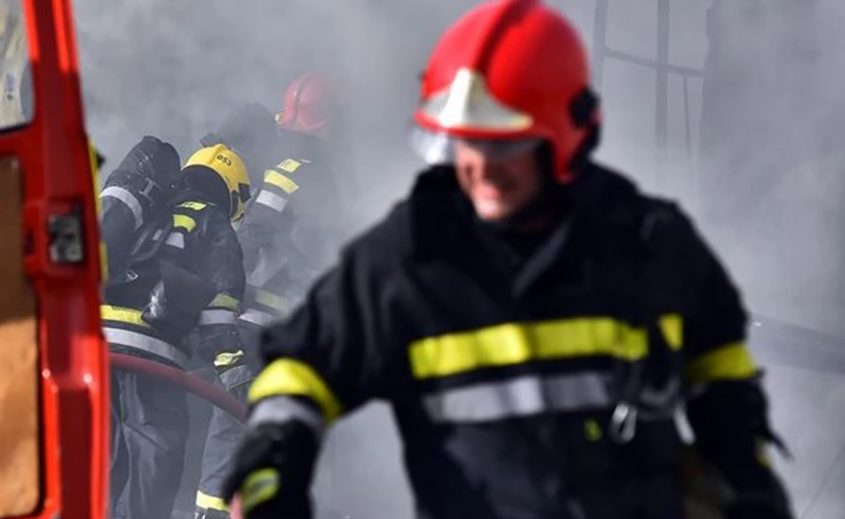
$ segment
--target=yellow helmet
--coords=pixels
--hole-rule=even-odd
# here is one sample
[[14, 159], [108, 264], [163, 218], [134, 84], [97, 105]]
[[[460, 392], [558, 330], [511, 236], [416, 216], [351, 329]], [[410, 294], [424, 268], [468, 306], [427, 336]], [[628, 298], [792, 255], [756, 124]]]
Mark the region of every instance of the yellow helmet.
[[234, 221], [239, 220], [243, 215], [246, 203], [250, 195], [250, 182], [247, 168], [243, 160], [232, 150], [223, 144], [219, 144], [203, 148], [194, 153], [186, 162], [184, 168], [192, 166], [204, 166], [218, 175], [225, 183], [229, 193], [230, 205], [229, 210], [230, 218]]

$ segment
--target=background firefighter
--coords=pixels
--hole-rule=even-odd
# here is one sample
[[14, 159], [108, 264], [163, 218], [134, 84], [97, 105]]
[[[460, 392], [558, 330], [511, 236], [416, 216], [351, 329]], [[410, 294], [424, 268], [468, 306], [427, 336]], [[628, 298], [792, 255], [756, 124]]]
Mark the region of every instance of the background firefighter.
[[333, 83], [322, 74], [310, 72], [297, 77], [285, 91], [282, 110], [274, 116], [278, 129], [277, 145], [273, 151], [273, 159], [264, 170], [255, 196], [238, 231], [244, 253], [248, 287], [241, 321], [249, 342], [257, 342], [257, 333], [261, 328], [287, 314], [294, 303], [300, 299], [320, 268], [328, 237], [321, 223], [328, 218], [326, 209], [338, 198], [332, 187], [333, 163], [331, 149], [334, 143], [332, 120], [338, 113]]
[[437, 45], [423, 77], [415, 143], [429, 161], [442, 164], [420, 175], [410, 198], [345, 251], [340, 264], [319, 282], [288, 322], [268, 330], [262, 352], [269, 363], [250, 390], [250, 426], [227, 487], [228, 497], [239, 491], [247, 517], [308, 517], [307, 491], [324, 427], [372, 397], [390, 401], [404, 440], [406, 463], [421, 517], [675, 518], [684, 516], [681, 471], [682, 446], [673, 418], [682, 398], [702, 457], [719, 471], [732, 493], [721, 505], [730, 518], [790, 517], [788, 499], [760, 450], [772, 439], [756, 366], [744, 344], [747, 317], [729, 277], [681, 211], [672, 203], [642, 195], [629, 180], [588, 160], [601, 124], [596, 97], [589, 92], [586, 54], [569, 22], [537, 1], [509, 0], [483, 4], [454, 24]]
[[[111, 211], [106, 213], [107, 224], [128, 223], [128, 228], [104, 225], [102, 237], [109, 250], [120, 251], [127, 235], [135, 237], [120, 270], [113, 270], [104, 291], [103, 332], [111, 351], [138, 356], [184, 369], [193, 354], [209, 362], [222, 352], [235, 356], [241, 349], [236, 319], [245, 284], [240, 246], [230, 222], [241, 217], [250, 191], [245, 165], [235, 153], [221, 144], [196, 151], [181, 170], [171, 197], [143, 212], [139, 178], [153, 180], [169, 176], [167, 169], [179, 160], [171, 146], [147, 137], [132, 150], [103, 193], [118, 193]], [[188, 423], [186, 395], [178, 388], [163, 383], [149, 375], [118, 371], [111, 375], [111, 515], [156, 519], [170, 516], [181, 476]], [[147, 168], [165, 168], [156, 173]], [[131, 218], [110, 218], [122, 214]], [[144, 218], [137, 229], [137, 219]]]
[[[203, 138], [203, 144], [222, 142], [237, 149], [248, 165], [256, 192], [247, 206], [244, 219], [238, 226], [238, 237], [243, 248], [247, 287], [238, 322], [244, 347], [245, 357], [220, 356], [215, 363], [225, 388], [243, 401], [260, 365], [257, 349], [260, 330], [287, 315], [292, 307], [300, 301], [320, 265], [321, 248], [312, 246], [326, 238], [317, 220], [324, 207], [332, 204], [333, 193], [327, 180], [332, 168], [328, 149], [331, 136], [331, 118], [336, 113], [333, 83], [321, 74], [309, 72], [295, 79], [284, 92], [282, 110], [274, 117], [260, 105], [245, 106], [229, 117], [219, 130]], [[212, 412], [202, 463], [201, 476], [196, 498], [196, 518], [228, 518], [228, 508], [222, 498], [222, 484], [243, 433], [243, 425], [223, 410], [215, 408]]]

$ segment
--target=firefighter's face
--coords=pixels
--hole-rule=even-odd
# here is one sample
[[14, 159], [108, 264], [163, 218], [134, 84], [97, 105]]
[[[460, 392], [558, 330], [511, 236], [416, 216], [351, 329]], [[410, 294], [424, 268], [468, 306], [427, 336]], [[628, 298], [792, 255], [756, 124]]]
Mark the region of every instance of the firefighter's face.
[[536, 149], [530, 148], [500, 156], [489, 153], [478, 147], [458, 140], [455, 144], [454, 157], [458, 181], [463, 191], [472, 203], [479, 218], [489, 222], [504, 222], [531, 204], [538, 198], [543, 185], [541, 173], [537, 162]]

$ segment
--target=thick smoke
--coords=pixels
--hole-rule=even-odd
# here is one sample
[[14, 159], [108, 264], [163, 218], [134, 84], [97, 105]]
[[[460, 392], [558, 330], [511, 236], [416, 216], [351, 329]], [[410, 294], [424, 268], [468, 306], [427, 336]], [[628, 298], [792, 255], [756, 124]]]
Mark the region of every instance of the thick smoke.
[[[694, 217], [737, 279], [752, 312], [830, 334], [835, 354], [845, 355], [845, 323], [845, 280], [840, 267], [845, 259], [843, 149], [839, 139], [845, 132], [843, 53], [845, 46], [845, 5], [839, 0], [714, 0], [710, 2], [669, 1], [667, 54], [672, 68], [667, 84], [666, 148], [659, 146], [658, 95], [660, 76], [643, 61], [655, 61], [660, 53], [660, 0], [608, 0], [606, 25], [596, 22], [598, 0], [559, 0], [552, 3], [570, 14], [598, 58], [602, 25], [606, 30], [604, 60], [596, 60], [596, 86], [604, 98], [605, 137], [599, 158], [631, 174], [647, 191], [676, 197]], [[445, 0], [418, 2], [393, 0], [271, 0], [180, 2], [160, 0], [90, 0], [75, 2], [89, 131], [112, 167], [142, 134], [154, 134], [175, 144], [185, 159], [200, 137], [242, 102], [258, 101], [277, 109], [285, 83], [309, 67], [333, 71], [344, 93], [343, 127], [347, 130], [338, 153], [338, 236], [349, 237], [381, 215], [405, 192], [420, 164], [407, 148], [405, 138], [416, 95], [417, 77], [438, 34], [474, 1]], [[768, 369], [776, 422], [798, 458], [782, 467], [803, 518], [829, 518], [845, 515], [845, 465], [842, 436], [845, 412], [845, 378], [841, 372], [822, 373], [767, 357], [765, 344], [754, 344]], [[398, 461], [401, 449], [383, 407], [370, 408], [339, 427], [329, 442], [315, 489], [321, 502], [356, 518], [408, 518], [411, 503]], [[793, 349], [812, 359], [817, 351], [797, 337]]]

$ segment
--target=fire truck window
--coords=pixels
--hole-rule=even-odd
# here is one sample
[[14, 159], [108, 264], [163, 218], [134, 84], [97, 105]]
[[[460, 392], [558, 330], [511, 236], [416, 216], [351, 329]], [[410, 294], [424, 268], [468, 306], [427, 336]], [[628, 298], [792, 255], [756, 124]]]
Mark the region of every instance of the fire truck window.
[[38, 505], [41, 498], [38, 404], [39, 373], [36, 328], [36, 306], [34, 293], [23, 272], [24, 239], [22, 231], [22, 172], [19, 162], [14, 156], [0, 157], [0, 231], [4, 237], [0, 242], [0, 284], [3, 288], [3, 295], [0, 299], [0, 342], [3, 352], [3, 360], [0, 364], [0, 517], [28, 516]]
[[23, 125], [31, 121], [33, 114], [33, 90], [25, 24], [23, 18], [21, 0], [0, 0], [0, 130], [7, 129]]

